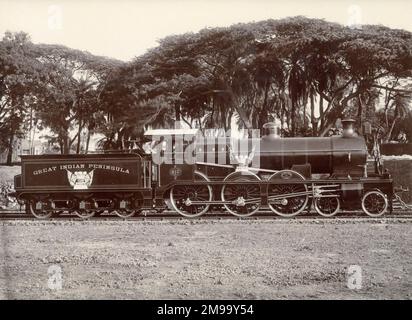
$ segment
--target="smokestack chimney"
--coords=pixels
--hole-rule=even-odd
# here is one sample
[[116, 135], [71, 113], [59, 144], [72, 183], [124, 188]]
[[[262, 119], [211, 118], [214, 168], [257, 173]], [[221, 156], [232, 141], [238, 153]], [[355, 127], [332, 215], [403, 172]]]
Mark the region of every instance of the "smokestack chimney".
[[342, 125], [343, 129], [342, 136], [345, 138], [350, 138], [355, 136], [354, 125], [354, 124], [356, 121], [352, 119], [346, 119], [342, 120]]

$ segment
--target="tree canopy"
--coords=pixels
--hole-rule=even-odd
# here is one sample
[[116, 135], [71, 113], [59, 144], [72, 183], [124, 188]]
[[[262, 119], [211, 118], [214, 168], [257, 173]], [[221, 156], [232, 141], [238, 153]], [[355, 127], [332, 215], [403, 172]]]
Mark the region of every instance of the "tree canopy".
[[[232, 117], [237, 119], [240, 126], [246, 128], [261, 128], [264, 123], [276, 119], [281, 121], [285, 135], [325, 135], [338, 119], [348, 116], [354, 117], [360, 129], [365, 119], [384, 126], [388, 141], [395, 133], [389, 129], [406, 117], [410, 108], [410, 82], [412, 73], [412, 34], [408, 31], [370, 25], [355, 29], [320, 20], [297, 17], [280, 20], [268, 20], [256, 23], [240, 24], [225, 28], [208, 28], [196, 33], [169, 36], [159, 41], [159, 46], [123, 66], [117, 77], [110, 79], [105, 94], [110, 103], [107, 110], [114, 118], [122, 118], [122, 128], [130, 133], [138, 131], [147, 126], [173, 126], [174, 121], [183, 120], [192, 127], [209, 128], [230, 128]], [[382, 123], [374, 111], [385, 105], [386, 120]]]
[[26, 33], [6, 33], [0, 44], [0, 117], [1, 145], [9, 147], [14, 137], [24, 134], [33, 125], [48, 129], [62, 152], [80, 152], [81, 133], [92, 134], [98, 132], [105, 136], [101, 147], [115, 149], [128, 148], [138, 141], [146, 127], [173, 127], [176, 121], [182, 121], [192, 128], [230, 128], [235, 120], [240, 128], [261, 128], [265, 122], [279, 120], [285, 136], [325, 135], [342, 117], [354, 117], [360, 131], [366, 121], [382, 132], [384, 140], [392, 140], [402, 130], [412, 141], [412, 133], [406, 122], [411, 120], [412, 74], [412, 33], [379, 25], [367, 25], [351, 28], [322, 20], [296, 17], [284, 19], [240, 24], [222, 28], [207, 28], [195, 33], [172, 35], [160, 40], [158, 46], [126, 63], [58, 45], [33, 44]]

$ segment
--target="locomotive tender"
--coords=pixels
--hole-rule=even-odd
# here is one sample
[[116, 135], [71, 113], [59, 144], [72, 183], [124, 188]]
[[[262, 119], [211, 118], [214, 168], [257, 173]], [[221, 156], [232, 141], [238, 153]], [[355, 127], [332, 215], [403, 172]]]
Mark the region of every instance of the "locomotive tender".
[[[367, 169], [367, 148], [363, 138], [356, 136], [353, 130], [353, 120], [343, 120], [343, 136], [312, 138], [278, 138], [274, 124], [265, 125], [266, 133], [261, 139], [248, 139], [247, 144], [253, 146], [245, 156], [235, 151], [230, 139], [223, 140], [223, 145], [196, 140], [195, 130], [153, 130], [146, 135], [161, 139], [152, 145], [151, 154], [130, 153], [126, 154], [48, 155], [22, 156], [22, 174], [15, 176], [15, 194], [18, 200], [25, 203], [27, 212], [42, 220], [63, 212], [73, 213], [82, 218], [87, 218], [106, 212], [114, 213], [125, 219], [144, 210], [165, 210], [169, 204], [176, 212], [186, 217], [198, 217], [213, 208], [224, 209], [234, 215], [241, 217], [251, 216], [263, 207], [268, 207], [275, 214], [286, 217], [292, 217], [312, 207], [322, 216], [333, 216], [342, 209], [351, 210], [361, 209], [369, 216], [376, 217], [392, 210], [393, 182], [389, 174], [380, 172], [369, 173]], [[183, 161], [179, 155], [188, 154], [194, 155], [194, 161]], [[184, 132], [188, 136], [183, 139], [178, 139]]]

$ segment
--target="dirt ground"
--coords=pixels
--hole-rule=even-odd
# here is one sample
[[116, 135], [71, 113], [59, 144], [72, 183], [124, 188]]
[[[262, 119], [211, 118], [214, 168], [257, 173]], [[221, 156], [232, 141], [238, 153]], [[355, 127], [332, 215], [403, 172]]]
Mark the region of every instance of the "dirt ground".
[[[0, 299], [61, 299], [266, 299], [412, 299], [412, 221], [376, 220], [349, 221], [345, 220], [277, 220], [126, 221], [0, 221]], [[361, 269], [361, 289], [349, 289], [352, 277], [347, 274], [350, 265], [358, 265]], [[62, 288], [54, 286], [57, 271], [51, 268], [61, 268]]]

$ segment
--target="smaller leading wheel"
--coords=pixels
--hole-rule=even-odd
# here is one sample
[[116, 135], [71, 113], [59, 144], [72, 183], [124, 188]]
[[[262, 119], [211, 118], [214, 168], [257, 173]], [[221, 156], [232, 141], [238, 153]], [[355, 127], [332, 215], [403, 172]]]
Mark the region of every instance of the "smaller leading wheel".
[[50, 218], [53, 215], [55, 206], [53, 201], [49, 200], [44, 200], [34, 199], [29, 201], [29, 211], [32, 215], [38, 219], [42, 219], [42, 220]]
[[388, 202], [387, 198], [385, 194], [378, 190], [374, 190], [366, 192], [362, 198], [362, 202], [361, 203], [363, 211], [369, 216], [373, 217], [377, 217], [381, 216], [387, 211], [388, 207]]
[[325, 217], [331, 217], [335, 215], [339, 212], [340, 208], [340, 202], [339, 198], [335, 197], [319, 197], [314, 199], [314, 207], [317, 213]]

